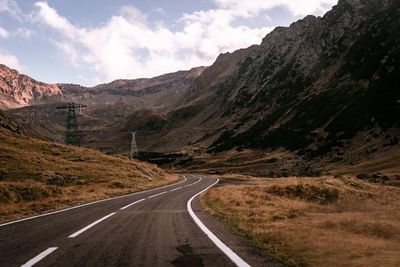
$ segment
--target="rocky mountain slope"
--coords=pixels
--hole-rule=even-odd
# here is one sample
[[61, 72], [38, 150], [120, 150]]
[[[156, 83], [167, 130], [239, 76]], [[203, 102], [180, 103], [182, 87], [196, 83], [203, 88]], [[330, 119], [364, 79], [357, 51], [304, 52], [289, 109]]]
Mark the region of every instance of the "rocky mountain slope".
[[46, 101], [45, 99], [50, 96], [57, 95], [61, 94], [60, 86], [52, 84], [46, 84], [35, 80], [25, 75], [19, 73], [18, 71], [11, 69], [4, 65], [0, 64], [0, 109], [6, 109], [20, 107], [29, 105], [33, 103], [38, 100]]
[[[182, 167], [196, 169], [207, 166], [214, 170], [228, 165], [227, 171], [238, 171], [238, 165], [244, 165], [241, 157], [232, 156], [230, 150], [258, 150], [253, 154], [263, 158], [258, 149], [269, 151], [285, 148], [288, 152], [285, 161], [291, 163], [286, 166], [279, 166], [274, 156], [268, 157], [262, 165], [249, 164], [249, 168], [269, 173], [290, 174], [287, 169], [313, 173], [308, 166], [303, 166], [303, 159], [326, 163], [322, 165], [347, 164], [355, 172], [362, 172], [364, 168], [373, 171], [372, 165], [386, 166], [391, 174], [396, 173], [392, 158], [400, 149], [398, 142], [400, 121], [400, 91], [397, 85], [400, 84], [400, 32], [396, 30], [400, 27], [400, 5], [399, 1], [341, 0], [334, 8], [322, 17], [309, 16], [287, 27], [279, 27], [265, 37], [260, 45], [220, 55], [214, 64], [206, 69], [184, 94], [176, 109], [159, 115], [164, 123], [161, 131], [139, 131], [138, 138], [144, 149], [165, 152], [174, 151], [187, 152], [192, 155]], [[226, 154], [230, 156], [229, 162], [221, 163]], [[215, 160], [215, 153], [219, 153], [221, 160]], [[206, 156], [205, 152], [212, 153], [212, 157]], [[129, 119], [122, 118], [127, 124]], [[372, 163], [363, 165], [363, 161]], [[337, 165], [329, 167], [335, 169]]]
[[[57, 85], [60, 90], [60, 94], [39, 98], [32, 100], [30, 105], [5, 111], [9, 116], [18, 121], [26, 128], [36, 132], [40, 132], [42, 136], [56, 141], [63, 142], [64, 128], [66, 117], [65, 111], [55, 109], [62, 103], [71, 102], [79, 103], [87, 105], [87, 107], [78, 111], [78, 118], [82, 127], [85, 132], [91, 132], [87, 143], [90, 145], [94, 139], [100, 138], [100, 142], [105, 137], [101, 136], [93, 136], [93, 133], [106, 132], [115, 130], [115, 123], [119, 122], [123, 118], [128, 118], [135, 112], [145, 109], [155, 110], [153, 112], [167, 112], [175, 107], [180, 100], [182, 95], [192, 84], [195, 79], [204, 71], [205, 67], [198, 67], [187, 71], [181, 71], [148, 79], [124, 80], [118, 80], [108, 84], [103, 84], [93, 87], [86, 87], [70, 84], [59, 84]], [[99, 148], [100, 145], [96, 141], [94, 147]], [[121, 129], [116, 129], [118, 135]], [[122, 133], [123, 137], [129, 135]], [[1, 95], [0, 99], [5, 99]], [[135, 128], [129, 128], [131, 131]], [[108, 137], [109, 133], [104, 136]]]
[[28, 106], [53, 103], [68, 102], [77, 102], [88, 105], [104, 106], [118, 103], [118, 105], [135, 105], [134, 110], [141, 108], [150, 106], [156, 108], [163, 109], [167, 106], [173, 104], [178, 96], [204, 71], [205, 67], [200, 67], [194, 68], [188, 71], [180, 71], [173, 73], [162, 75], [154, 78], [129, 80], [117, 80], [107, 84], [103, 84], [92, 87], [85, 87], [73, 84], [48, 84], [37, 81], [4, 65], [0, 64], [0, 109], [11, 109]]
[[[286, 28], [279, 27], [265, 37], [261, 45], [222, 55], [196, 81], [184, 97], [183, 106], [196, 106], [195, 111], [185, 128], [201, 127], [206, 133], [196, 141], [196, 133], [185, 140], [213, 152], [224, 151], [234, 148], [259, 148], [268, 149], [282, 147], [313, 157], [320, 156], [342, 147], [359, 133], [363, 132], [366, 140], [385, 135], [388, 140], [396, 138], [388, 129], [399, 127], [400, 104], [396, 101], [400, 98], [398, 85], [400, 81], [400, 32], [396, 30], [400, 25], [400, 5], [399, 1], [341, 0], [332, 10], [322, 17], [308, 16]], [[165, 141], [181, 139], [185, 129], [179, 129], [181, 135], [177, 135], [175, 129], [171, 135], [165, 135]]]
[[19, 126], [14, 122], [9, 119], [4, 113], [0, 111], [0, 128], [4, 128], [15, 132], [18, 132], [19, 128]]
[[220, 96], [216, 105], [223, 108], [213, 117], [221, 121], [230, 121], [223, 134], [211, 144], [211, 150], [220, 151], [236, 147], [271, 148], [282, 146], [294, 150], [300, 149], [313, 156], [324, 154], [336, 146], [343, 146], [343, 140], [354, 137], [357, 132], [365, 130], [372, 135], [374, 126], [385, 130], [399, 126], [400, 105], [395, 101], [400, 98], [400, 92], [397, 86], [400, 80], [400, 33], [396, 30], [400, 25], [400, 3], [396, 1], [374, 1], [343, 0], [322, 18], [309, 16], [293, 24], [288, 28], [278, 28], [265, 37], [261, 45], [249, 48], [245, 52], [241, 51], [241, 60], [225, 80], [214, 87], [215, 94]]
[[169, 106], [173, 106], [177, 99], [193, 82], [204, 71], [205, 67], [199, 67], [186, 71], [180, 71], [147, 79], [123, 80], [117, 80], [107, 84], [103, 84], [92, 87], [83, 87], [78, 85], [68, 84], [59, 84], [62, 94], [58, 96], [55, 96], [50, 99], [46, 99], [43, 103], [56, 102], [76, 102], [97, 108], [100, 106], [106, 106], [118, 104], [119, 109], [122, 110], [127, 106], [132, 106], [131, 110], [137, 110], [141, 108], [147, 108], [151, 107], [155, 109], [166, 110]]
[[[312, 158], [328, 155], [332, 158], [339, 158], [353, 147], [363, 144], [371, 150], [379, 150], [379, 144], [397, 144], [396, 130], [399, 126], [400, 105], [397, 101], [400, 97], [398, 88], [400, 73], [400, 33], [396, 30], [400, 25], [398, 1], [341, 0], [334, 8], [322, 17], [308, 16], [287, 27], [279, 27], [265, 37], [260, 45], [256, 45], [230, 53], [220, 55], [214, 64], [206, 69], [183, 94], [175, 107], [159, 114], [155, 121], [162, 122], [157, 129], [148, 129], [142, 125], [131, 125], [130, 129], [139, 130], [138, 137], [145, 150], [162, 151], [207, 151], [213, 153], [236, 149], [269, 149], [284, 148]], [[120, 129], [129, 124], [130, 118], [121, 118]], [[380, 141], [370, 147], [365, 144], [379, 137]]]
[[[27, 124], [48, 128], [53, 125], [51, 136], [62, 141], [62, 113], [57, 113], [49, 103], [68, 102], [72, 101], [87, 104], [88, 108], [82, 114], [80, 119], [87, 129], [102, 130], [96, 135], [88, 135], [84, 141], [85, 145], [114, 153], [129, 154], [130, 132], [137, 131], [137, 143], [142, 151], [171, 152], [184, 152], [195, 156], [243, 149], [271, 151], [279, 149], [290, 151], [294, 157], [313, 159], [324, 159], [328, 162], [346, 160], [348, 164], [383, 151], [390, 153], [398, 148], [400, 97], [400, 31], [400, 2], [392, 0], [340, 0], [336, 6], [322, 17], [308, 16], [287, 27], [278, 27], [264, 38], [262, 44], [220, 55], [212, 66], [158, 77], [152, 79], [122, 80], [92, 88], [85, 88], [74, 85], [59, 85], [62, 94], [37, 100], [45, 105], [12, 110], [7, 113]], [[26, 116], [30, 112], [39, 116]]]

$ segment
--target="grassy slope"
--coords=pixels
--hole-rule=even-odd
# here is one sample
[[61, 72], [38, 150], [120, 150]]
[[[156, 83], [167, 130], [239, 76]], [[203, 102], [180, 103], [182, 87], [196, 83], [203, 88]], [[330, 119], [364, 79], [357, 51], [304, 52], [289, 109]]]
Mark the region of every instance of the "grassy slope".
[[230, 184], [212, 189], [202, 196], [202, 203], [208, 211], [225, 221], [237, 231], [245, 235], [269, 253], [280, 258], [289, 265], [296, 266], [400, 266], [400, 188], [373, 184], [348, 177], [346, 178], [328, 178], [318, 179], [314, 178], [257, 179], [250, 180], [258, 185], [249, 183], [243, 186], [243, 181], [235, 184]]
[[178, 176], [167, 173], [154, 165], [106, 155], [93, 150], [62, 145], [38, 140], [0, 128], [0, 222], [18, 218], [49, 210], [55, 209], [75, 204], [146, 189], [171, 183], [177, 180]]

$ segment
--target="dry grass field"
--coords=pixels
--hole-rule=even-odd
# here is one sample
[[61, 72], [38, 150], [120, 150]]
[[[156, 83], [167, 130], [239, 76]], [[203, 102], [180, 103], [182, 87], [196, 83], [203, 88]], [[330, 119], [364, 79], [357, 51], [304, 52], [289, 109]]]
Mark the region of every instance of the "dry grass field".
[[172, 183], [178, 180], [178, 176], [166, 172], [154, 165], [136, 161], [132, 161], [125, 158], [106, 155], [94, 150], [67, 146], [34, 139], [21, 134], [16, 134], [0, 127], [0, 222], [23, 217], [76, 204], [133, 192]]
[[221, 186], [209, 190], [201, 199], [203, 206], [210, 212], [224, 221], [236, 231], [246, 236], [259, 246], [275, 257], [279, 258], [289, 266], [400, 266], [400, 188], [369, 183], [352, 177], [292, 178], [268, 179], [247, 179], [242, 177], [238, 179], [228, 178], [222, 181]]

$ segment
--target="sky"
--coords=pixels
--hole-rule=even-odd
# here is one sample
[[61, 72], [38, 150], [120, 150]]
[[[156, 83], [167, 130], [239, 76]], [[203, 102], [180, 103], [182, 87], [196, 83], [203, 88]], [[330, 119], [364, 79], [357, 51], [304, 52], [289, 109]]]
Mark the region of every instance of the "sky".
[[262, 38], [277, 26], [287, 26], [309, 14], [320, 16], [337, 4], [337, 0], [50, 0], [46, 1], [30, 0], [0, 0], [0, 63], [13, 68], [37, 80], [49, 83], [74, 83], [90, 86], [118, 79], [128, 79], [152, 77], [171, 72], [190, 69], [197, 66], [210, 66], [220, 53], [231, 52], [238, 49], [261, 43]]

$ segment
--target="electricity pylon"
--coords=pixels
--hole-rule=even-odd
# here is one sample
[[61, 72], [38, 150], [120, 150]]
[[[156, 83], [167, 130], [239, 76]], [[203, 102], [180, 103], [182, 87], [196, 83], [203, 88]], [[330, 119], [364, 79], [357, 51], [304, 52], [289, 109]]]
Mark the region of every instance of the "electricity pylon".
[[136, 132], [131, 132], [132, 136], [131, 149], [130, 157], [131, 159], [138, 158], [138, 151], [136, 141], [136, 136], [135, 138]]
[[66, 103], [66, 104], [55, 108], [58, 109], [67, 109], [68, 114], [67, 116], [66, 123], [65, 144], [71, 145], [80, 146], [81, 136], [81, 135], [78, 130], [78, 125], [76, 113], [76, 109], [79, 108], [83, 108], [87, 107], [86, 105], [71, 103]]

